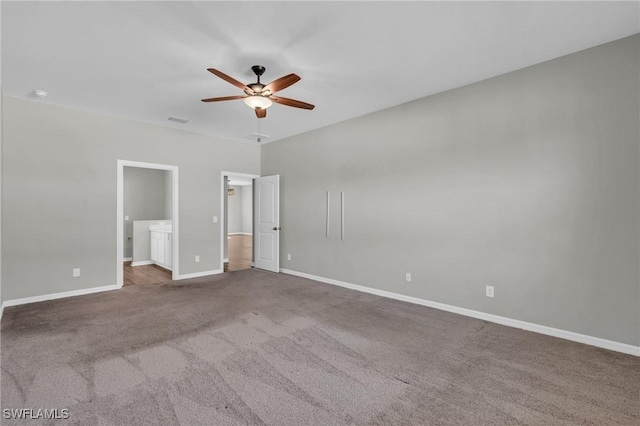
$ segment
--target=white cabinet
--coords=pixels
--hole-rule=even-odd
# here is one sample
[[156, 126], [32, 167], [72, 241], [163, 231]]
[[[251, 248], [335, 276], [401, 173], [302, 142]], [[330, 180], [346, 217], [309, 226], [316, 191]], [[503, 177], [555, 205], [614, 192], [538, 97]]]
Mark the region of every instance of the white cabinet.
[[162, 233], [150, 231], [150, 242], [151, 256], [151, 260], [155, 262], [158, 262], [158, 254], [160, 241], [159, 240], [159, 236]]
[[150, 233], [151, 260], [156, 264], [170, 270], [172, 269], [172, 233], [165, 231], [152, 231]]

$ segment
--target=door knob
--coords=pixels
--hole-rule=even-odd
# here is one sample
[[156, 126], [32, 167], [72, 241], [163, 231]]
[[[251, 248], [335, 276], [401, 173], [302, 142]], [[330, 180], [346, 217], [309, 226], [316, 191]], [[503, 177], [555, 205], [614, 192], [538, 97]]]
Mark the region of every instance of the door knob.
[[273, 227], [273, 229], [274, 231], [281, 230], [281, 227]]

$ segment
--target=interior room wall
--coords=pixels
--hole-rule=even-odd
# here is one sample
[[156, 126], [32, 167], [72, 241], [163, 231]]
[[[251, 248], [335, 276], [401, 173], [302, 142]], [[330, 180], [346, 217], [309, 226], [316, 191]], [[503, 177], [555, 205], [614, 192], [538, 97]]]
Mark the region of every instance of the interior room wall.
[[242, 234], [252, 234], [253, 230], [253, 192], [252, 185], [246, 185], [241, 187], [242, 210], [241, 214], [242, 228]]
[[242, 185], [231, 185], [228, 187], [234, 189], [236, 195], [228, 197], [228, 216], [229, 220], [228, 225], [228, 234], [252, 234], [252, 186]]
[[163, 217], [169, 219], [173, 219], [173, 196], [172, 179], [172, 175], [171, 171], [166, 170], [162, 171], [164, 184], [164, 212]]
[[[223, 261], [228, 261], [228, 228], [229, 218], [228, 220], [229, 213], [228, 200], [229, 196], [223, 196], [223, 207], [224, 215], [223, 230], [223, 234], [225, 237], [223, 240]], [[224, 176], [224, 194], [227, 194], [229, 187], [229, 181], [227, 176]]]
[[[281, 174], [281, 267], [310, 274], [638, 346], [640, 342], [640, 289], [639, 116], [640, 36], [636, 35], [494, 78], [262, 146], [261, 165], [262, 175]], [[325, 198], [329, 189], [333, 206], [329, 239], [325, 235]], [[345, 240], [340, 240], [339, 192], [345, 192]], [[486, 285], [494, 286], [495, 298], [485, 297]], [[405, 272], [412, 272], [412, 282], [405, 281]], [[287, 262], [285, 253], [292, 253], [292, 260]]]
[[[211, 220], [220, 213], [221, 170], [242, 170], [259, 174], [259, 148], [253, 144], [237, 142], [85, 111], [71, 109], [35, 101], [4, 96], [3, 117], [3, 226], [3, 298], [9, 300], [112, 285], [116, 284], [116, 175], [118, 159], [179, 166], [179, 274], [184, 275], [220, 271], [220, 227]], [[81, 268], [81, 277], [72, 278], [72, 268]], [[195, 262], [195, 255], [200, 255], [200, 263]], [[38, 269], [32, 266], [37, 259]]]
[[[170, 220], [171, 216], [166, 216], [166, 200], [167, 194], [165, 176], [171, 173], [167, 171], [133, 167], [124, 167], [123, 174], [123, 199], [124, 215], [129, 217], [124, 223], [124, 256], [130, 259], [133, 255], [133, 221], [148, 220], [161, 220], [165, 219]], [[171, 194], [169, 191], [169, 198]]]
[[[1, 194], [2, 182], [2, 148], [3, 138], [2, 123], [4, 119], [3, 112], [3, 91], [1, 69], [2, 69], [1, 62], [1, 54], [0, 56], [0, 192]], [[0, 318], [2, 317], [3, 307], [2, 302], [4, 299], [2, 291], [2, 221], [2, 198], [0, 193]], [[1, 40], [1, 21], [2, 23], [1, 14], [2, 8], [0, 5], [0, 46], [2, 45]]]
[[228, 196], [228, 233], [233, 234], [242, 232], [242, 203], [241, 186], [229, 185], [229, 189], [234, 189], [234, 196]]
[[[3, 93], [1, 81], [1, 74], [0, 76], [0, 192], [1, 194], [2, 182], [2, 150], [3, 136], [2, 124], [4, 120], [4, 117], [2, 113], [3, 109]], [[2, 304], [3, 300], [2, 287], [2, 198], [0, 193], [0, 319], [2, 315]]]

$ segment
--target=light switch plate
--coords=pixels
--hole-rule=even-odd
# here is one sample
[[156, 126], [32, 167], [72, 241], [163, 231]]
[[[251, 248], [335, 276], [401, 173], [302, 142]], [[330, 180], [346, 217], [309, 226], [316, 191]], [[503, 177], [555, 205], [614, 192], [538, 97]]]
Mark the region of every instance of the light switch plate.
[[72, 272], [72, 275], [75, 279], [75, 277], [79, 277], [80, 275], [80, 268], [74, 268]]

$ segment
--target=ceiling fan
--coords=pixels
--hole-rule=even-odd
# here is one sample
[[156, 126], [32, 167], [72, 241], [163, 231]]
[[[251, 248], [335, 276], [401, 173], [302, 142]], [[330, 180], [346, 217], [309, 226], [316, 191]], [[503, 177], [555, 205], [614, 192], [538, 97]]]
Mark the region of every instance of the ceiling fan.
[[258, 78], [256, 83], [245, 84], [213, 68], [209, 68], [208, 71], [226, 81], [243, 90], [246, 95], [240, 95], [202, 99], [203, 102], [212, 102], [243, 99], [245, 103], [254, 110], [258, 118], [265, 118], [267, 114], [267, 110], [274, 102], [282, 105], [304, 109], [312, 110], [314, 105], [300, 101], [279, 96], [274, 96], [275, 93], [284, 89], [292, 85], [302, 79], [297, 75], [292, 73], [275, 80], [270, 83], [265, 85], [260, 82], [260, 78], [266, 69], [264, 66], [254, 65], [251, 68]]

